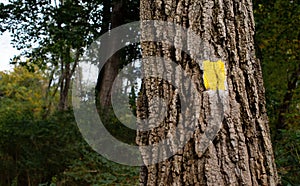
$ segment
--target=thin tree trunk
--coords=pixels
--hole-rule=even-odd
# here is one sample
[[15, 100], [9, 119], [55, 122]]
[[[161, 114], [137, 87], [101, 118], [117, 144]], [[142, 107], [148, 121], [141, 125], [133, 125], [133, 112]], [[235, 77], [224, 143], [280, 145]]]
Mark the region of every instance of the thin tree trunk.
[[59, 84], [60, 82], [60, 96], [59, 105], [58, 107], [60, 111], [67, 110], [69, 107], [69, 103], [68, 103], [70, 88], [72, 77], [75, 71], [77, 65], [79, 61], [80, 51], [80, 49], [77, 49], [75, 55], [74, 61], [75, 62], [71, 63], [71, 49], [67, 45], [65, 53], [61, 59], [61, 74], [62, 72], [60, 79], [61, 77]]
[[46, 103], [45, 101], [44, 111], [42, 117], [44, 119], [46, 119], [50, 113], [51, 112], [52, 100], [52, 99], [55, 95], [57, 90], [56, 88], [53, 94], [53, 96], [50, 95], [52, 83], [54, 78], [55, 73], [57, 69], [56, 65], [55, 67], [54, 65], [53, 68], [51, 71], [48, 79], [49, 79], [48, 85], [46, 90], [45, 97]]
[[[276, 130], [285, 129], [287, 128], [286, 117], [286, 115], [288, 112], [292, 103], [293, 98], [295, 91], [297, 88], [298, 82], [300, 78], [300, 63], [298, 66], [291, 75], [290, 78], [287, 83], [287, 90], [283, 98], [282, 104], [280, 106], [278, 110], [279, 110], [278, 117], [278, 125], [276, 126]], [[276, 136], [277, 139], [280, 139], [280, 136]]]
[[[184, 131], [180, 131], [179, 122], [183, 121], [183, 128], [194, 125], [196, 129], [191, 138], [182, 149], [166, 160], [156, 163], [161, 154], [167, 153], [168, 147], [172, 146], [172, 141], [161, 149], [154, 148], [150, 151], [141, 151], [142, 157], [145, 163], [141, 170], [140, 179], [140, 185], [250, 185], [274, 186], [279, 184], [270, 137], [268, 123], [268, 118], [266, 114], [263, 83], [260, 62], [256, 59], [253, 39], [254, 31], [254, 23], [251, 0], [213, 0], [209, 1], [203, 0], [141, 0], [141, 20], [159, 20], [172, 22], [194, 31], [202, 40], [203, 54], [188, 55], [180, 49], [192, 49], [195, 42], [187, 42], [187, 37], [178, 37], [175, 31], [173, 43], [142, 42], [143, 57], [152, 56], [162, 56], [170, 59], [177, 63], [188, 75], [195, 85], [201, 97], [186, 103], [188, 108], [184, 110], [178, 102], [189, 99], [180, 96], [177, 92], [179, 88], [174, 87], [168, 82], [159, 78], [143, 78], [142, 90], [137, 103], [137, 115], [139, 119], [148, 119], [150, 125], [157, 126], [147, 131], [138, 131], [137, 142], [139, 146], [147, 146], [159, 143], [162, 139], [166, 139], [175, 127], [179, 128], [177, 139], [181, 141], [185, 136]], [[204, 152], [199, 149], [199, 141], [203, 140], [202, 135], [210, 120], [209, 115], [213, 112], [209, 106], [211, 102], [216, 101], [221, 97], [210, 97], [209, 92], [215, 87], [209, 87], [204, 79], [205, 69], [194, 59], [195, 55], [200, 55], [202, 66], [205, 60], [214, 61], [221, 59], [225, 64], [226, 79], [227, 105], [219, 132]], [[166, 116], [158, 122], [152, 117], [159, 107], [155, 101], [155, 97], [163, 98], [167, 104], [166, 109]], [[165, 64], [160, 67], [150, 62], [144, 65], [145, 74], [149, 71], [154, 74], [168, 74], [170, 70]], [[199, 104], [200, 105], [196, 115], [189, 113], [188, 107]], [[182, 77], [175, 73], [171, 75], [175, 82], [180, 82]], [[183, 85], [179, 89], [188, 90], [189, 86]], [[159, 33], [152, 32], [153, 38], [158, 37]], [[173, 46], [182, 46], [179, 49]]]
[[64, 69], [62, 76], [63, 79], [61, 83], [60, 97], [59, 106], [59, 110], [66, 110], [68, 107], [68, 95], [70, 83], [69, 75], [70, 71], [70, 64], [65, 62]]

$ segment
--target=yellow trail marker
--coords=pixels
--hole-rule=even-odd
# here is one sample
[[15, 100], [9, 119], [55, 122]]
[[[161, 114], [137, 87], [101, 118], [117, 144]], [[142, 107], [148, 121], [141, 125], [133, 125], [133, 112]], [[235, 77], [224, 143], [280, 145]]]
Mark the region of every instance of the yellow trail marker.
[[224, 63], [220, 60], [219, 60], [216, 62], [212, 62], [208, 60], [207, 60], [203, 62], [204, 76], [203, 74], [205, 88], [207, 89], [216, 90], [225, 90], [225, 80], [226, 76], [225, 71], [225, 67]]

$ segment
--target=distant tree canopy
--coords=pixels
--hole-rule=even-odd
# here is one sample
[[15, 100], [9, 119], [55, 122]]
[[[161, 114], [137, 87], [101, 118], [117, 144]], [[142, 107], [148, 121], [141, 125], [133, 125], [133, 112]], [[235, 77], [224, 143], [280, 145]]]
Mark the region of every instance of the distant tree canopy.
[[[55, 82], [60, 95], [60, 101], [58, 107], [61, 110], [65, 110], [70, 107], [68, 100], [71, 79], [77, 66], [81, 56], [86, 48], [97, 38], [112, 28], [113, 8], [118, 4], [122, 4], [122, 16], [115, 15], [115, 17], [122, 18], [122, 24], [128, 22], [133, 21], [138, 19], [138, 10], [139, 0], [121, 0], [113, 1], [91, 0], [51, 0], [53, 1], [43, 0], [36, 1], [28, 0], [12, 0], [7, 4], [0, 3], [1, 13], [0, 12], [1, 32], [10, 31], [12, 38], [12, 43], [14, 47], [24, 52], [20, 56], [16, 56], [12, 61], [13, 64], [17, 63], [28, 67], [28, 69], [33, 70], [33, 64], [42, 69], [47, 69], [49, 72], [50, 85]], [[127, 52], [122, 56], [131, 54], [131, 52]]]
[[[43, 107], [45, 103], [44, 96], [45, 91], [47, 87], [47, 81], [45, 77], [41, 72], [36, 69], [38, 71], [35, 73], [31, 73], [26, 69], [22, 67], [16, 67], [13, 72], [8, 73], [0, 72], [1, 79], [0, 82], [1, 101], [0, 108], [0, 112], [5, 115], [9, 113], [15, 113], [15, 117], [21, 116], [26, 111], [28, 115], [28, 118], [33, 117], [35, 118], [40, 116], [43, 111]], [[4, 119], [2, 115], [1, 119]]]

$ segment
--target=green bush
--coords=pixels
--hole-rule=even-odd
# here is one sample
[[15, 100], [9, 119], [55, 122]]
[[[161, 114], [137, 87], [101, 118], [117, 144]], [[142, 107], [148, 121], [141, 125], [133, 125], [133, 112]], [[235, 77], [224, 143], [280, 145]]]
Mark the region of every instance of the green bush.
[[281, 177], [283, 186], [284, 185], [295, 186], [299, 186], [300, 184], [300, 130], [282, 130], [281, 137], [280, 141], [275, 141], [274, 145], [273, 145], [275, 150], [276, 162], [279, 174]]
[[91, 149], [82, 138], [76, 125], [75, 120], [71, 111], [61, 113], [56, 113], [45, 120], [36, 120], [28, 113], [23, 113], [16, 116], [14, 112], [5, 112], [5, 115], [1, 115], [0, 120], [0, 179], [0, 185], [53, 185], [81, 185], [137, 185], [139, 168], [120, 165], [109, 161], [102, 157]]
[[129, 186], [137, 185], [138, 183], [139, 168], [135, 167], [131, 167], [122, 165], [109, 161], [87, 147], [82, 151], [82, 155], [79, 159], [74, 159], [71, 165], [61, 174], [59, 180], [55, 183], [59, 183], [65, 185], [94, 185], [92, 186], [101, 185], [131, 185]]
[[13, 113], [7, 113], [3, 116], [1, 116], [0, 127], [0, 134], [1, 138], [0, 145], [0, 171], [2, 176], [0, 180], [0, 185], [10, 185], [14, 182], [19, 185], [37, 185], [40, 183], [50, 180], [54, 174], [63, 171], [65, 167], [69, 164], [72, 159], [80, 156], [76, 145], [79, 141], [78, 137], [79, 135], [75, 124], [69, 113], [65, 113], [64, 115], [54, 115], [50, 118], [46, 120], [34, 120], [34, 118], [23, 117], [19, 115], [17, 116]]

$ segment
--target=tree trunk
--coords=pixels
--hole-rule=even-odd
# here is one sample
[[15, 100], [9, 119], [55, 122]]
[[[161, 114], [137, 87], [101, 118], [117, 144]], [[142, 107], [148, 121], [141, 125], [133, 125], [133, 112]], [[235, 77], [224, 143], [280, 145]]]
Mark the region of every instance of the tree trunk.
[[[300, 63], [299, 63], [297, 68], [294, 71], [288, 80], [287, 85], [287, 90], [285, 94], [284, 95], [282, 103], [279, 107], [278, 112], [278, 123], [276, 127], [276, 131], [281, 131], [279, 130], [286, 129], [287, 129], [286, 114], [288, 114], [290, 107], [292, 103], [293, 97], [296, 89], [297, 89], [299, 78], [300, 80]], [[280, 133], [281, 132], [278, 132], [279, 135], [275, 137], [277, 138], [275, 139], [280, 139]]]
[[[76, 68], [79, 61], [80, 52], [79, 49], [76, 49], [75, 58], [73, 59], [74, 61], [75, 62], [71, 63], [71, 48], [67, 46], [65, 47], [65, 51], [63, 54], [61, 58], [61, 76], [59, 81], [60, 87], [60, 98], [58, 108], [60, 111], [64, 111], [69, 109], [69, 96], [71, 81]], [[48, 114], [47, 112], [45, 116]], [[48, 105], [51, 106], [51, 105], [52, 104]]]
[[[140, 120], [147, 119], [150, 130], [144, 132], [141, 124], [137, 136], [137, 142], [140, 147], [143, 160], [146, 165], [141, 168], [140, 185], [272, 185], [280, 185], [275, 165], [266, 112], [261, 66], [255, 55], [253, 35], [254, 35], [254, 23], [251, 0], [210, 0], [175, 0], [141, 0], [141, 20], [157, 20], [173, 22], [191, 30], [201, 39], [199, 46], [194, 45], [197, 41], [191, 40], [189, 35], [180, 35], [181, 31], [174, 31], [174, 36], [170, 42], [142, 42], [143, 59], [149, 56], [159, 56], [172, 60], [178, 65], [170, 68], [164, 63], [144, 60], [144, 73], [169, 75], [173, 82], [177, 82], [176, 86], [164, 79], [157, 77], [144, 77], [142, 85], [142, 89], [137, 104], [137, 115]], [[219, 117], [214, 114], [213, 102], [219, 102], [220, 97], [227, 95], [226, 104], [222, 105], [223, 112], [220, 121], [221, 125], [216, 136], [210, 135], [210, 131], [205, 131], [209, 126], [210, 122]], [[169, 158], [159, 161], [157, 160], [172, 150], [172, 143], [181, 143], [187, 136], [185, 129], [193, 126], [195, 129], [187, 143]], [[200, 96], [194, 100], [194, 90], [188, 96], [179, 94], [180, 91], [187, 92], [191, 86], [186, 84], [179, 85], [183, 77], [182, 73], [177, 70], [179, 66], [193, 83]], [[212, 66], [216, 69], [224, 69], [226, 76], [225, 85], [219, 82], [222, 74], [208, 70]], [[178, 141], [165, 140], [166, 146], [158, 148], [154, 145], [170, 137], [175, 137]], [[154, 39], [168, 33], [158, 32], [159, 28], [155, 28], [151, 34]], [[201, 147], [201, 141], [205, 140], [204, 133], [211, 142], [206, 149]], [[163, 98], [167, 105], [162, 109], [162, 102], [157, 101], [156, 97]], [[192, 52], [193, 48], [202, 46], [202, 50], [197, 53]], [[155, 116], [167, 113], [162, 119], [158, 120]], [[152, 145], [151, 149], [147, 151], [142, 147]], [[191, 112], [191, 107], [197, 107], [196, 113]], [[170, 32], [167, 28], [161, 32]], [[210, 96], [216, 91], [215, 97]], [[142, 36], [148, 34], [142, 31]], [[213, 78], [218, 82], [212, 82]], [[168, 74], [173, 70], [173, 74]], [[174, 132], [178, 132], [172, 136]]]
[[[120, 56], [118, 52], [117, 52], [109, 59], [101, 70], [98, 77], [98, 81], [96, 87], [96, 98], [97, 102], [96, 104], [102, 108], [109, 108], [111, 105], [111, 96], [112, 86], [115, 79], [118, 74], [119, 68], [121, 63], [120, 60]], [[123, 4], [123, 0], [121, 0], [114, 3], [113, 2], [112, 14], [108, 11], [106, 11], [107, 15], [103, 14], [105, 18], [106, 17], [105, 21], [109, 21], [109, 19], [105, 16], [110, 15], [111, 15], [111, 30], [112, 29], [121, 25], [124, 23], [124, 11], [122, 8]], [[113, 50], [114, 44], [114, 39], [116, 38], [111, 38], [111, 46], [104, 46], [102, 47], [107, 47], [112, 50]], [[103, 26], [104, 31], [108, 31], [110, 29], [105, 27], [109, 25], [110, 24], [105, 23]], [[109, 7], [108, 10], [110, 10], [110, 3], [106, 3], [103, 7]], [[106, 32], [102, 33], [103, 34]]]

